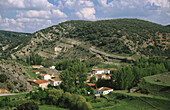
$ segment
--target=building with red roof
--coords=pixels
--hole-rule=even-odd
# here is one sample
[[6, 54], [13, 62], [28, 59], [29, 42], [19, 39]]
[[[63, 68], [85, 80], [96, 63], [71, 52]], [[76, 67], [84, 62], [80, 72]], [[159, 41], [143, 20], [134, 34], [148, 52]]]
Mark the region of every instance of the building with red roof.
[[42, 80], [47, 80], [51, 79], [51, 76], [48, 74], [39, 74], [39, 78]]
[[106, 73], [110, 74], [110, 71], [113, 70], [118, 70], [114, 68], [110, 68], [108, 69], [92, 69], [92, 74], [108, 74]]
[[101, 94], [105, 95], [110, 93], [110, 92], [114, 90], [111, 88], [106, 87], [103, 87], [95, 89], [95, 94]]
[[49, 79], [50, 83], [54, 86], [59, 86], [60, 85], [62, 81], [60, 79], [58, 75], [57, 77], [53, 79]]
[[34, 81], [34, 85], [40, 87], [44, 88], [42, 89], [47, 88], [48, 84], [49, 84], [51, 83], [47, 80], [36, 80], [38, 81]]

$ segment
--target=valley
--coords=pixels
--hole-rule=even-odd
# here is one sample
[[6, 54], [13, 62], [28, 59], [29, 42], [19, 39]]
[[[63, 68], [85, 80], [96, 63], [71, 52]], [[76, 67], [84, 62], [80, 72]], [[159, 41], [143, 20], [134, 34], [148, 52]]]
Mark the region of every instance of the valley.
[[[104, 110], [102, 109], [111, 110], [137, 110], [144, 110], [148, 109], [153, 110], [168, 110], [170, 107], [169, 105], [170, 81], [169, 73], [170, 69], [170, 61], [169, 57], [170, 53], [170, 27], [161, 25], [147, 21], [136, 19], [116, 19], [112, 20], [90, 21], [78, 20], [74, 20], [63, 22], [53, 26], [31, 33], [23, 33], [6, 31], [0, 30], [0, 92], [5, 94], [0, 95], [0, 109], [7, 110], [9, 109], [20, 110], [29, 105], [33, 105], [32, 108], [43, 110], [44, 109], [59, 109], [63, 110], [67, 109], [76, 110]], [[6, 94], [11, 94], [8, 96], [2, 96]]]

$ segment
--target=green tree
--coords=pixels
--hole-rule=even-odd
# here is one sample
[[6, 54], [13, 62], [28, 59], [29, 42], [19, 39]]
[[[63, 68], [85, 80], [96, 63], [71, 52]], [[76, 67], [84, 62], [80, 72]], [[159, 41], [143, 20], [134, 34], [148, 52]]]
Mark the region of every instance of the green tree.
[[85, 87], [85, 83], [84, 83], [87, 79], [87, 69], [84, 63], [81, 62], [77, 60], [76, 60], [72, 62], [71, 66], [69, 66], [61, 75], [60, 73], [60, 78], [62, 81], [61, 86], [62, 90], [63, 88], [65, 92], [66, 91], [73, 93], [77, 91], [75, 90], [79, 88], [83, 88]]
[[90, 82], [95, 84], [96, 82], [96, 78], [97, 77], [93, 76], [90, 78]]
[[47, 97], [48, 101], [52, 103], [53, 105], [57, 105], [59, 103], [59, 99], [62, 97], [63, 93], [63, 91], [62, 90], [52, 89], [48, 91], [48, 93]]

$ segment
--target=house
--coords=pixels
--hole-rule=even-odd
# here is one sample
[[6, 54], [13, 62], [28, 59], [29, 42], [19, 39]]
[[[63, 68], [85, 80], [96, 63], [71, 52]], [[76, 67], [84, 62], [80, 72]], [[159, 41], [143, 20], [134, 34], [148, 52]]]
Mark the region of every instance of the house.
[[41, 65], [32, 65], [32, 68], [38, 69], [44, 67]]
[[8, 90], [4, 89], [0, 89], [0, 93], [10, 93]]
[[105, 79], [105, 74], [95, 74], [96, 80], [97, 81], [99, 79]]
[[54, 78], [56, 79], [49, 79], [51, 85], [52, 84], [54, 86], [59, 86], [61, 83], [62, 82], [59, 77]]
[[36, 70], [34, 72], [35, 74], [39, 74], [40, 72]]
[[42, 80], [47, 80], [51, 79], [51, 76], [47, 74], [39, 74], [39, 78]]
[[111, 93], [109, 92], [113, 91], [113, 89], [106, 87], [100, 87], [102, 88], [95, 89], [95, 94], [101, 94], [105, 95]]
[[46, 80], [36, 80], [38, 81], [34, 81], [34, 85], [40, 87], [44, 88], [43, 89], [48, 87], [48, 84], [50, 84], [50, 82]]
[[52, 77], [50, 78], [55, 78], [54, 73], [46, 73]]
[[55, 66], [51, 66], [50, 69], [55, 69]]
[[108, 74], [106, 73], [110, 74], [110, 71], [113, 70], [118, 70], [114, 68], [110, 68], [108, 69], [92, 69], [92, 74]]
[[109, 72], [105, 69], [92, 69], [92, 74], [105, 74]]

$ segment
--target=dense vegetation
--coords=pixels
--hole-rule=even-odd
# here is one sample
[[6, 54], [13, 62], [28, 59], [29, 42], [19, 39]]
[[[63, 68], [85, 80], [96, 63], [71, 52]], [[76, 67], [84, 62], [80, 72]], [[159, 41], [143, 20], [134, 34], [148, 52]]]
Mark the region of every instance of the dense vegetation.
[[115, 80], [114, 84], [114, 88], [119, 89], [129, 89], [137, 85], [138, 84], [140, 79], [146, 76], [150, 76], [152, 75], [164, 73], [164, 72], [169, 71], [170, 67], [170, 62], [167, 61], [163, 59], [158, 58], [154, 58], [146, 59], [143, 58], [141, 59], [134, 64], [134, 66], [125, 67], [121, 68], [117, 71], [113, 71], [111, 72], [112, 76], [112, 79]]
[[43, 61], [43, 58], [37, 54], [33, 53], [32, 52], [30, 56], [27, 56], [26, 61], [29, 65], [41, 65]]
[[45, 90], [39, 89], [39, 92], [32, 93], [31, 91], [28, 95], [32, 98], [31, 99], [35, 100], [40, 101], [40, 104], [54, 105], [65, 108], [70, 108], [72, 110], [91, 110], [92, 108], [91, 106], [86, 100], [83, 96], [69, 93], [70, 92], [63, 92], [63, 90], [61, 90], [52, 88], [48, 90]]
[[[162, 56], [166, 55], [170, 52], [168, 46], [167, 42], [170, 31], [169, 27], [163, 26], [149, 22], [141, 20], [135, 19], [119, 19], [115, 20], [106, 20], [93, 22], [87, 21], [71, 21], [65, 22], [60, 24], [64, 29], [70, 33], [63, 35], [70, 38], [74, 38], [78, 39], [82, 41], [90, 42], [90, 44], [95, 46], [107, 52], [114, 53], [114, 52], [121, 53], [128, 53], [132, 54], [138, 52], [139, 52], [146, 55], [162, 55]], [[164, 52], [164, 48], [166, 48], [165, 50]]]

